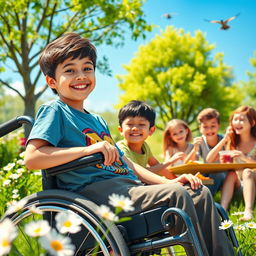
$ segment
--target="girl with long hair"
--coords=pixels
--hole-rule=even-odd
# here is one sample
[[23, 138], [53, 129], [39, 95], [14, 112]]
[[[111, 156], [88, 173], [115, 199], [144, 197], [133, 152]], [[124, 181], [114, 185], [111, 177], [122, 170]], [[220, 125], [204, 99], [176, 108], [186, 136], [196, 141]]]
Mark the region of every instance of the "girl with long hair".
[[182, 120], [178, 119], [172, 119], [172, 120], [168, 122], [164, 131], [163, 136], [163, 149], [164, 159], [167, 160], [178, 155], [180, 156], [174, 163], [173, 165], [179, 165], [187, 162], [187, 157], [193, 148], [193, 144], [189, 143], [192, 139], [192, 134], [190, 129], [186, 122]]
[[[227, 150], [233, 150], [232, 156], [240, 162], [256, 162], [256, 110], [249, 106], [241, 106], [234, 111], [231, 116], [229, 126], [225, 135], [223, 139], [212, 149], [210, 153], [212, 157], [216, 156], [224, 145]], [[243, 194], [245, 205], [245, 209], [244, 214], [241, 220], [246, 221], [253, 219], [253, 211], [256, 189], [256, 173], [253, 169], [246, 168], [246, 169], [234, 171], [229, 171], [223, 185], [221, 203], [226, 210], [233, 196], [234, 190], [240, 187], [242, 180], [243, 186]], [[221, 162], [224, 160], [220, 158]]]

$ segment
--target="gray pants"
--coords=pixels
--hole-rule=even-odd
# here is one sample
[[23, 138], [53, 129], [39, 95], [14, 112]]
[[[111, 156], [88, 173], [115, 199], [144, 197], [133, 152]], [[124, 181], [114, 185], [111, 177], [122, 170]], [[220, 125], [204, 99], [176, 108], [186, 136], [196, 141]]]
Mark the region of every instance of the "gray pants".
[[129, 211], [129, 215], [161, 206], [177, 207], [185, 211], [190, 217], [193, 223], [199, 239], [204, 255], [205, 256], [229, 256], [234, 255], [234, 252], [231, 243], [223, 230], [219, 230], [220, 223], [220, 219], [212, 198], [211, 194], [208, 189], [204, 185], [201, 189], [193, 190], [188, 185], [184, 186], [177, 184], [144, 185], [138, 181], [122, 178], [116, 178], [102, 181], [88, 185], [80, 193], [100, 206], [102, 204], [108, 205], [108, 196], [114, 193], [128, 197], [134, 202], [135, 209], [131, 214]]

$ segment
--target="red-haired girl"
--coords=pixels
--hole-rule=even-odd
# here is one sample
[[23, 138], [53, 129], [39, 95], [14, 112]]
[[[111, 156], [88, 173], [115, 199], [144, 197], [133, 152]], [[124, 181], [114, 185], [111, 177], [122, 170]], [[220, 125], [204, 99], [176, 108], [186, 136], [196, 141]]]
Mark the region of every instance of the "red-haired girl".
[[[212, 157], [216, 156], [224, 145], [229, 150], [233, 150], [233, 157], [241, 162], [256, 162], [256, 111], [254, 108], [247, 106], [241, 106], [235, 110], [231, 116], [229, 126], [225, 135], [223, 139], [212, 149], [210, 153]], [[237, 172], [230, 171], [227, 176], [224, 182], [222, 190], [222, 195], [221, 204], [226, 210], [233, 196], [234, 190], [240, 186], [240, 181], [244, 182], [243, 183], [243, 192], [245, 207], [244, 215], [240, 220], [247, 221], [253, 219], [253, 209], [255, 197], [256, 181], [256, 173], [254, 170], [246, 168], [247, 169], [235, 171]]]

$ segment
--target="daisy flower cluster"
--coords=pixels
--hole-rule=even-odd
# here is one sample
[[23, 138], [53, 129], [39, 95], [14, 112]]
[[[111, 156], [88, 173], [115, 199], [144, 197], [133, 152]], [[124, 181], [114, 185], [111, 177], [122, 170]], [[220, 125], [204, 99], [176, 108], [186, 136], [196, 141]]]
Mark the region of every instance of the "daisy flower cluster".
[[[55, 217], [56, 225], [56, 229], [51, 227], [47, 220], [35, 220], [25, 224], [24, 231], [27, 236], [38, 239], [39, 245], [52, 255], [63, 256], [70, 256], [74, 255], [75, 247], [72, 243], [71, 239], [67, 235], [79, 232], [81, 228], [82, 219], [77, 215], [69, 211], [57, 213]], [[6, 212], [6, 217], [0, 223], [0, 256], [9, 254], [12, 248], [12, 243], [18, 235], [18, 231], [16, 227], [11, 220], [7, 217], [16, 212], [22, 209], [27, 203], [27, 199], [23, 199], [19, 201], [14, 203], [9, 206]], [[31, 213], [36, 214], [44, 214], [38, 207], [33, 206], [33, 207], [28, 208]]]
[[[28, 236], [36, 239], [43, 249], [52, 255], [63, 256], [72, 256], [75, 252], [75, 248], [68, 234], [73, 234], [79, 232], [81, 229], [82, 219], [77, 215], [70, 211], [64, 211], [56, 214], [55, 219], [56, 223], [55, 228], [52, 228], [46, 220], [34, 220], [24, 225], [24, 233]], [[0, 256], [9, 254], [12, 248], [12, 244], [18, 235], [19, 231], [13, 223], [8, 217], [24, 208], [29, 203], [25, 198], [19, 201], [15, 201], [10, 204], [5, 214], [5, 218], [0, 223]], [[122, 195], [112, 194], [109, 198], [109, 204], [116, 209], [116, 213], [112, 212], [108, 206], [102, 205], [97, 208], [98, 215], [105, 219], [115, 222], [123, 220], [116, 215], [122, 211], [128, 212], [134, 210], [133, 203], [130, 199]], [[27, 209], [33, 214], [44, 214], [39, 208], [32, 206]], [[16, 194], [16, 191], [12, 192]]]
[[9, 202], [10, 203], [20, 199], [41, 189], [41, 177], [35, 175], [31, 175], [33, 171], [27, 169], [24, 165], [24, 152], [22, 152], [11, 162], [1, 168], [0, 169], [0, 200], [4, 206]]
[[125, 212], [132, 211], [134, 210], [133, 203], [131, 199], [122, 195], [120, 195], [113, 193], [113, 194], [109, 196], [109, 204], [115, 208], [115, 213], [112, 211], [111, 211], [110, 207], [109, 207], [105, 205], [101, 205], [97, 208], [97, 212], [96, 212], [101, 218], [114, 222], [123, 221], [117, 216], [120, 212], [124, 211]]
[[245, 255], [255, 255], [256, 245], [256, 224], [254, 221], [246, 222], [241, 222], [240, 217], [244, 215], [244, 212], [235, 212], [231, 214], [231, 217], [233, 221], [229, 220], [224, 220], [219, 227], [220, 230], [225, 230], [231, 228], [229, 227], [233, 227], [240, 245], [238, 249], [236, 250], [241, 250], [242, 254]]
[[17, 237], [17, 230], [15, 226], [10, 219], [6, 219], [0, 223], [0, 255], [6, 255], [10, 252], [11, 248], [12, 241]]

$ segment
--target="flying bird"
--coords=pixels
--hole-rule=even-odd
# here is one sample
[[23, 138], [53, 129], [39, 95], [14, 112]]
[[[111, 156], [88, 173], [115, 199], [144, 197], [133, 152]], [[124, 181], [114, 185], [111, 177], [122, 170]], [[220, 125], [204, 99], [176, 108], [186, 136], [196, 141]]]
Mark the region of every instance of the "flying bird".
[[161, 16], [167, 18], [165, 19], [170, 19], [174, 17], [172, 16], [178, 14], [176, 13], [166, 13]]
[[221, 25], [220, 29], [225, 30], [229, 29], [231, 27], [228, 25], [228, 21], [229, 22], [233, 20], [239, 16], [240, 14], [239, 12], [238, 14], [225, 20], [209, 20], [205, 19], [205, 21], [212, 23], [216, 23]]

